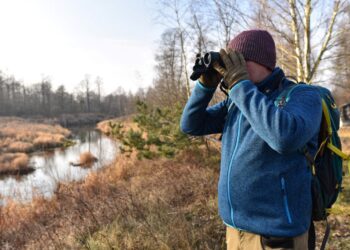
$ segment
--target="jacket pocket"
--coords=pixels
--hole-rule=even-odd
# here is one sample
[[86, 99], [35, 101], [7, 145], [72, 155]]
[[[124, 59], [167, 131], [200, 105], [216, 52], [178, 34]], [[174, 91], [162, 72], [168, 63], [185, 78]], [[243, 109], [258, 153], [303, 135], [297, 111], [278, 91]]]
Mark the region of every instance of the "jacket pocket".
[[286, 182], [284, 178], [285, 177], [281, 177], [280, 182], [281, 180], [281, 185], [283, 200], [283, 202], [285, 213], [287, 217], [288, 223], [290, 224], [292, 223], [292, 219], [288, 202], [288, 199], [286, 187]]

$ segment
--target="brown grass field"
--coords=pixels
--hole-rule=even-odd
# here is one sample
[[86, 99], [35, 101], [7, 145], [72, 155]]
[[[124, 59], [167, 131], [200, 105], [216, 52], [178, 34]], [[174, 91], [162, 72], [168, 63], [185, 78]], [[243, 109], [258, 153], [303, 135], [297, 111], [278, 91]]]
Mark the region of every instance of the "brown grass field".
[[[21, 205], [10, 201], [6, 207], [0, 207], [0, 249], [6, 248], [11, 249], [225, 249], [225, 227], [219, 217], [217, 209], [217, 185], [219, 170], [220, 151], [210, 146], [210, 152], [203, 148], [187, 151], [177, 155], [175, 159], [139, 160], [133, 155], [129, 158], [124, 155], [118, 157], [114, 163], [96, 173], [92, 173], [83, 182], [59, 185], [54, 197], [50, 200], [38, 199], [27, 205]], [[350, 235], [348, 229], [350, 222], [350, 181], [348, 175], [344, 181], [345, 188], [335, 207], [335, 213], [330, 216], [329, 220], [332, 230], [327, 249], [350, 249]], [[324, 225], [318, 222], [318, 236], [322, 237]]]
[[0, 120], [0, 175], [14, 173], [18, 173], [24, 170], [28, 165], [28, 157], [26, 154], [34, 151], [46, 149], [63, 145], [65, 139], [70, 135], [70, 131], [58, 125], [53, 125], [34, 123], [22, 118], [6, 117], [2, 117]]

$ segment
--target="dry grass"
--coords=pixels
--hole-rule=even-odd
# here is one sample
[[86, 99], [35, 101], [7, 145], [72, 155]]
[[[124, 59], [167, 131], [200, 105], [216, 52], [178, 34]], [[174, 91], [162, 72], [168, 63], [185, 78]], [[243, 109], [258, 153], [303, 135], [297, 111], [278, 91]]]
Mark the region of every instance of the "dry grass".
[[[177, 156], [175, 160], [139, 160], [122, 156], [118, 158], [114, 164], [98, 173], [92, 173], [82, 183], [68, 184], [60, 184], [54, 198], [50, 202], [39, 198], [29, 205], [20, 205], [12, 202], [7, 206], [0, 209], [0, 248], [9, 247], [16, 249], [79, 249], [83, 248], [92, 249], [225, 249], [225, 227], [219, 217], [217, 210], [217, 184], [219, 169], [211, 166], [217, 166], [219, 155], [214, 151], [209, 157], [203, 149], [197, 151], [185, 152]], [[349, 215], [337, 215], [330, 217], [332, 229], [331, 239], [329, 243], [330, 249], [344, 249], [336, 246], [346, 246], [350, 240], [346, 226], [349, 221]], [[342, 206], [349, 206], [349, 202], [342, 198]]]
[[[54, 197], [50, 202], [39, 198], [28, 205], [21, 205], [10, 202], [8, 206], [0, 208], [0, 248], [27, 249], [79, 249], [83, 248], [92, 249], [224, 249], [225, 228], [218, 215], [217, 208], [217, 182], [219, 173], [218, 164], [220, 156], [218, 151], [213, 149], [210, 154], [203, 149], [181, 153], [172, 160], [137, 160], [133, 154], [131, 158], [119, 156], [115, 163], [99, 172], [90, 174], [82, 183], [60, 184]], [[350, 222], [349, 215], [338, 214], [331, 217], [332, 235], [329, 243], [330, 249], [347, 249], [350, 238], [346, 225]], [[350, 193], [344, 193], [340, 201], [341, 207], [348, 211]], [[338, 221], [343, 221], [340, 227]], [[350, 187], [350, 183], [344, 183]]]
[[166, 160], [152, 161], [148, 160], [138, 161], [135, 157], [129, 158], [122, 156], [111, 166], [98, 173], [90, 174], [84, 182], [59, 186], [55, 196], [51, 201], [36, 200], [29, 205], [21, 205], [12, 203], [0, 209], [0, 248], [6, 246], [16, 249], [40, 249], [44, 248], [71, 249], [85, 248], [102, 249], [191, 249], [198, 248], [221, 249], [224, 243], [224, 227], [217, 214], [216, 193], [216, 184], [218, 176], [218, 169], [210, 168], [202, 159], [202, 151], [184, 153], [174, 161]]
[[350, 138], [350, 127], [346, 126], [342, 126], [344, 127], [340, 128], [339, 132], [339, 136], [343, 138]]
[[11, 174], [23, 174], [34, 169], [28, 168], [28, 157], [26, 153], [32, 152], [37, 150], [41, 150], [58, 146], [62, 146], [66, 137], [70, 136], [70, 131], [57, 125], [52, 125], [33, 123], [21, 118], [3, 117], [0, 120], [0, 175]]
[[11, 141], [8, 145], [8, 151], [11, 152], [30, 152], [33, 146], [33, 144], [28, 142], [16, 141], [12, 142]]
[[342, 149], [345, 153], [350, 154], [350, 127], [342, 127], [339, 131], [339, 135], [341, 139], [342, 145]]
[[45, 133], [40, 132], [35, 136], [37, 136], [33, 141], [34, 146], [38, 148], [45, 148], [56, 147], [62, 145], [64, 141], [65, 137], [63, 134], [51, 134], [44, 132]]
[[0, 118], [0, 152], [23, 152], [25, 153], [32, 152], [39, 149], [43, 149], [51, 147], [55, 147], [59, 146], [63, 144], [64, 139], [70, 135], [70, 131], [58, 125], [53, 125], [34, 123], [30, 122], [27, 120], [19, 118]]
[[29, 166], [28, 165], [29, 161], [29, 157], [24, 153], [6, 153], [0, 155], [0, 175], [13, 174], [19, 174], [31, 172], [33, 169]]
[[23, 154], [17, 154], [17, 157], [14, 158], [11, 163], [11, 167], [13, 168], [20, 169], [28, 167], [29, 159], [29, 157], [25, 154], [21, 153]]
[[0, 171], [8, 169], [8, 170], [21, 169], [25, 168], [28, 166], [29, 158], [26, 154], [22, 153], [6, 153], [8, 154], [4, 154], [0, 155]]
[[98, 161], [97, 157], [96, 157], [90, 152], [85, 152], [81, 154], [79, 158], [79, 162], [77, 163], [73, 163], [72, 161], [71, 165], [75, 166], [86, 167], [90, 167], [97, 161]]
[[80, 155], [80, 162], [79, 160], [80, 165], [90, 165], [97, 161], [97, 158], [90, 152], [85, 152]]

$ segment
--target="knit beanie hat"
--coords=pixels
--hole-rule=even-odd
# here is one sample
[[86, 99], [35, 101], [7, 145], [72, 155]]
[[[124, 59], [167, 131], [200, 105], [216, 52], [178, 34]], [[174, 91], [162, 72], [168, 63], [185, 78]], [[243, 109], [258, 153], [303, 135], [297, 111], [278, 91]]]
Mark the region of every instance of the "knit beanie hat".
[[230, 41], [228, 47], [243, 54], [246, 61], [253, 61], [264, 66], [265, 66], [271, 70], [275, 69], [276, 61], [276, 57], [275, 44], [273, 39], [269, 32], [262, 30], [249, 30], [240, 33], [234, 38]]

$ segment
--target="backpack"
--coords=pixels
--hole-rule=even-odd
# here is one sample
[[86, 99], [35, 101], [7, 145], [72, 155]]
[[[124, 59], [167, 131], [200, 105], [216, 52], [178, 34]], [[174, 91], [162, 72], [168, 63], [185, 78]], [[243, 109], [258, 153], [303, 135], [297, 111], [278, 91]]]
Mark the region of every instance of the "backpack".
[[[328, 89], [320, 86], [312, 86], [320, 94], [322, 101], [322, 116], [318, 138], [318, 149], [314, 157], [309, 153], [306, 145], [300, 150], [305, 156], [308, 162], [312, 172], [312, 180], [311, 184], [312, 192], [312, 221], [316, 221], [325, 220], [327, 226], [324, 238], [322, 242], [321, 249], [324, 249], [330, 232], [330, 228], [327, 221], [327, 217], [329, 214], [332, 206], [337, 199], [339, 193], [342, 189], [343, 164], [343, 160], [349, 160], [349, 156], [341, 151], [341, 143], [338, 132], [340, 121], [340, 113], [330, 92]], [[275, 106], [282, 107], [287, 103], [291, 94], [303, 82], [298, 84], [293, 84], [282, 91], [275, 101]], [[314, 237], [311, 241], [315, 241], [314, 223], [311, 224], [310, 231], [312, 227], [313, 232], [308, 232]]]

